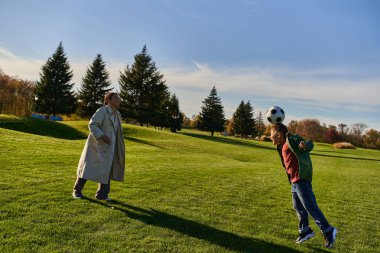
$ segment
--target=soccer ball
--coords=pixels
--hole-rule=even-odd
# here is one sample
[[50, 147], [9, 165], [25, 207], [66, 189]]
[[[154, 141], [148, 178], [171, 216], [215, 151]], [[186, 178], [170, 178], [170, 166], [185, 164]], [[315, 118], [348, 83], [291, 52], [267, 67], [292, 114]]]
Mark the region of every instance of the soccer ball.
[[270, 107], [267, 112], [266, 115], [267, 120], [271, 123], [274, 124], [283, 122], [284, 118], [285, 118], [285, 114], [283, 109], [278, 106], [272, 106], [274, 107]]

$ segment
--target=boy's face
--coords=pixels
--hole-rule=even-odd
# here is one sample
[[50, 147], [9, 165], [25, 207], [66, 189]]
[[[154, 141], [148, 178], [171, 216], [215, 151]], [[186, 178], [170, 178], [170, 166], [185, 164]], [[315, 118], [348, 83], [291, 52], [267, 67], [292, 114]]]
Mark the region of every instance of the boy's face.
[[285, 143], [285, 137], [279, 132], [273, 129], [271, 131], [270, 139], [271, 138], [274, 145], [283, 144]]

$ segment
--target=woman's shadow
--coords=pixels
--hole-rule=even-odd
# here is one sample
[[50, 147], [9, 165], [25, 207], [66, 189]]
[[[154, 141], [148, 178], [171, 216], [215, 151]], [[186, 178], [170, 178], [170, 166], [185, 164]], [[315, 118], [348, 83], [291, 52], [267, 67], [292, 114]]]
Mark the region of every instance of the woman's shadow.
[[194, 238], [200, 239], [230, 250], [242, 252], [302, 252], [287, 247], [256, 239], [240, 236], [236, 234], [211, 227], [207, 225], [194, 221], [183, 218], [154, 209], [144, 209], [114, 200], [108, 203], [84, 197], [85, 200], [122, 212], [130, 218], [136, 220], [155, 226], [169, 229]]

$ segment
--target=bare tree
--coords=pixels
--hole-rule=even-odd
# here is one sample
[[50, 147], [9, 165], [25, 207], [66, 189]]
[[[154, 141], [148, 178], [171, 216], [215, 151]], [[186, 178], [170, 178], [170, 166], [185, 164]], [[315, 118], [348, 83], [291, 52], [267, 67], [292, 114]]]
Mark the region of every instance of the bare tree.
[[366, 124], [362, 123], [355, 123], [351, 125], [351, 133], [356, 135], [360, 135], [361, 136], [363, 134], [364, 130], [368, 128], [368, 126]]
[[346, 124], [342, 123], [338, 124], [339, 133], [342, 135], [346, 135], [347, 134], [349, 129], [348, 129]]
[[7, 75], [0, 70], [0, 113], [5, 114], [11, 114], [21, 116], [26, 116], [31, 114], [33, 101], [34, 97], [34, 88], [35, 86], [33, 82], [22, 80], [18, 78]]

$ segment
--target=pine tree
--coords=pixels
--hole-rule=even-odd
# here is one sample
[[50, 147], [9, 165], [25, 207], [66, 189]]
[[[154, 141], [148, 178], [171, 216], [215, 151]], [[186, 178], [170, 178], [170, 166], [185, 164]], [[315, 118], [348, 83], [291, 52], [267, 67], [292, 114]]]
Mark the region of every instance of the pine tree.
[[200, 126], [201, 130], [209, 131], [211, 132], [211, 136], [213, 136], [215, 131], [223, 131], [224, 129], [225, 117], [223, 107], [221, 103], [221, 99], [218, 97], [216, 89], [214, 85], [209, 95], [203, 102], [202, 111], [200, 114], [201, 119]]
[[238, 107], [233, 115], [232, 121], [232, 125], [233, 133], [238, 135], [242, 135], [245, 122], [245, 104], [243, 100], [242, 100]]
[[176, 95], [174, 93], [170, 98], [168, 108], [168, 120], [168, 125], [170, 128], [171, 132], [175, 132], [178, 130], [179, 132], [182, 128], [183, 115], [179, 107], [179, 101]]
[[161, 97], [156, 97], [158, 103], [156, 108], [155, 109], [154, 113], [151, 118], [150, 123], [151, 124], [158, 128], [162, 130], [164, 126], [165, 127], [169, 126], [170, 116], [169, 108], [170, 106], [170, 93], [167, 91], [163, 93]]
[[234, 133], [246, 138], [249, 136], [247, 135], [253, 135], [255, 132], [255, 121], [253, 117], [253, 108], [250, 103], [250, 102], [245, 103], [242, 100], [233, 116], [233, 131]]
[[35, 109], [37, 112], [51, 114], [70, 114], [75, 112], [77, 104], [75, 96], [72, 90], [74, 84], [70, 82], [73, 76], [73, 74], [66, 56], [61, 42], [52, 56], [48, 58], [47, 62], [43, 65], [39, 80], [36, 85], [36, 92]]
[[120, 89], [120, 96], [123, 100], [121, 104], [121, 112], [124, 118], [132, 118], [139, 121], [140, 125], [147, 124], [160, 125], [159, 117], [163, 112], [165, 104], [169, 97], [169, 93], [162, 74], [159, 73], [151, 56], [148, 54], [146, 45], [144, 46], [141, 52], [135, 55], [134, 62], [131, 66], [127, 65], [123, 72], [122, 71], [119, 79]]
[[266, 129], [266, 126], [265, 126], [262, 114], [262, 113], [260, 110], [258, 117], [256, 119], [256, 128], [258, 137], [261, 137], [264, 133]]
[[91, 64], [87, 69], [86, 75], [82, 80], [82, 86], [79, 92], [78, 97], [79, 100], [78, 105], [78, 114], [83, 117], [89, 117], [94, 114], [97, 109], [103, 105], [104, 95], [108, 92], [112, 90], [112, 88], [109, 88], [111, 84], [109, 77], [109, 73], [107, 72], [105, 63], [102, 58], [101, 54], [98, 54]]
[[256, 126], [256, 122], [254, 118], [254, 110], [249, 100], [245, 105], [245, 116], [246, 120], [243, 133], [247, 138], [249, 134], [250, 135], [252, 136], [255, 135], [257, 133]]

